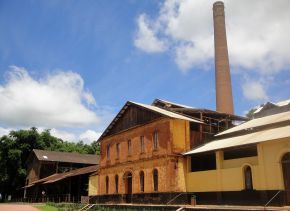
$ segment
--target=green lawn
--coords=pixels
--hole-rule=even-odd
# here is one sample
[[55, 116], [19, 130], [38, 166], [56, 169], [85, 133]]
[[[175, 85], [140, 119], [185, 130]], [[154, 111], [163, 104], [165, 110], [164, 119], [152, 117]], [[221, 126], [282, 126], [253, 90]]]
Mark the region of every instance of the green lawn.
[[58, 209], [56, 207], [48, 205], [37, 205], [33, 207], [40, 209], [42, 211], [58, 211]]

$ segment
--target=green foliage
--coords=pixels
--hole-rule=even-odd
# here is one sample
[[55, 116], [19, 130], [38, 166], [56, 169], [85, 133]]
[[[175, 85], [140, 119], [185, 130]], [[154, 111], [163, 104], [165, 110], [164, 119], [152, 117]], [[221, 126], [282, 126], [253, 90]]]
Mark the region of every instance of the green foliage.
[[85, 206], [85, 205], [78, 203], [59, 203], [49, 202], [45, 205], [48, 206], [57, 208], [57, 210], [62, 211], [70, 210], [74, 211], [78, 211], [79, 210], [83, 207]]
[[42, 211], [58, 211], [58, 208], [47, 204], [43, 205], [35, 205], [34, 207]]
[[38, 149], [54, 151], [71, 152], [76, 152], [84, 154], [99, 154], [99, 147], [94, 141], [91, 145], [85, 144], [81, 141], [77, 143], [67, 142], [55, 137], [50, 134], [50, 130], [45, 130], [42, 132], [40, 134], [34, 126], [32, 129], [26, 130], [11, 131], [7, 137], [7, 135], [0, 137], [0, 191], [2, 196], [10, 194], [15, 195], [21, 196], [22, 191], [21, 187], [25, 186], [26, 170], [26, 161], [29, 155], [33, 149]]
[[253, 117], [254, 113], [257, 109], [258, 108], [253, 108], [251, 109], [247, 112], [246, 117], [250, 118], [251, 120]]

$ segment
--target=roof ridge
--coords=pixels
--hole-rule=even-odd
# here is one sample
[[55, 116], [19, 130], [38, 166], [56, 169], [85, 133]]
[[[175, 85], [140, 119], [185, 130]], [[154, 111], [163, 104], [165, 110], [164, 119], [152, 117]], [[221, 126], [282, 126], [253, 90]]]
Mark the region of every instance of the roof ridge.
[[133, 105], [144, 108], [153, 112], [156, 112], [164, 116], [166, 116], [172, 118], [181, 119], [189, 121], [194, 122], [201, 124], [204, 122], [193, 118], [186, 115], [181, 114], [177, 112], [170, 111], [166, 109], [158, 107], [158, 106], [141, 103], [136, 102], [132, 101], [127, 101], [125, 104], [116, 115], [104, 131], [100, 137], [97, 141], [97, 142], [102, 139], [113, 126], [119, 118], [130, 105]]

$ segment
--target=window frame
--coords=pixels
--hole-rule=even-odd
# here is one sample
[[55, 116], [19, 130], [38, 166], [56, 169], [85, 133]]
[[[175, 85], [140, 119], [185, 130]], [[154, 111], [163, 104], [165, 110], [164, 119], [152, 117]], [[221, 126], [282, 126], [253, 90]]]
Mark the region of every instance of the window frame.
[[249, 190], [247, 191], [253, 190], [253, 183], [252, 168], [248, 165], [244, 167], [244, 172], [243, 170], [244, 176], [245, 190]]
[[116, 173], [115, 178], [115, 191], [118, 195], [119, 189], [119, 177]]
[[145, 153], [145, 147], [144, 136], [140, 136], [140, 151], [141, 153]]
[[132, 142], [130, 138], [127, 142], [128, 148], [128, 156], [131, 156], [132, 154]]
[[155, 169], [153, 171], [153, 190], [154, 192], [158, 192], [158, 178], [159, 180], [158, 175], [158, 171], [159, 170]]
[[105, 180], [105, 184], [106, 188], [105, 186], [106, 190], [106, 194], [109, 194], [109, 178], [110, 177], [106, 176]]
[[144, 171], [140, 171], [139, 175], [140, 183], [140, 192], [142, 192], [143, 193], [145, 189], [145, 176]]
[[106, 147], [106, 156], [107, 160], [110, 160], [110, 145], [109, 143]]
[[158, 143], [159, 145], [158, 140], [159, 142], [158, 138], [159, 139], [158, 135], [158, 131], [156, 130], [154, 130], [153, 135], [153, 150], [157, 150], [158, 148]]
[[116, 143], [116, 159], [119, 159], [120, 157], [120, 143]]

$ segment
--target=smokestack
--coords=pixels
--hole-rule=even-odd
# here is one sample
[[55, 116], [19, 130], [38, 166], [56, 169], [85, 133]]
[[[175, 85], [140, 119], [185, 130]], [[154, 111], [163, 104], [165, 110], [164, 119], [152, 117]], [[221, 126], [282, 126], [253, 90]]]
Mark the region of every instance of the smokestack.
[[214, 31], [215, 55], [215, 66], [216, 88], [216, 109], [218, 112], [234, 114], [232, 93], [231, 80], [228, 54], [226, 34], [225, 21], [224, 6], [224, 2], [218, 1], [213, 4], [213, 9]]

